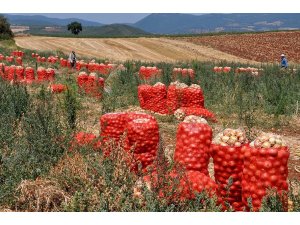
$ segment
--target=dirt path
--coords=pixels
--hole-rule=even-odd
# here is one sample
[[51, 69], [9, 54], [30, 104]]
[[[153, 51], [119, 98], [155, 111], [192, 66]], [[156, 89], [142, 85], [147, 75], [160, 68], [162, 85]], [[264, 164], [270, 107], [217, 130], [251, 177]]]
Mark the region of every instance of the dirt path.
[[60, 50], [68, 54], [71, 50], [75, 50], [79, 56], [96, 57], [119, 61], [130, 60], [152, 61], [154, 62], [163, 61], [167, 62], [182, 61], [186, 61], [196, 59], [201, 61], [210, 60], [223, 60], [247, 63], [256, 63], [256, 62], [244, 59], [216, 50], [212, 48], [196, 44], [181, 40], [173, 40], [165, 38], [86, 38], [66, 38], [46, 37], [31, 36], [27, 37], [15, 37], [16, 44], [21, 47], [34, 50]]

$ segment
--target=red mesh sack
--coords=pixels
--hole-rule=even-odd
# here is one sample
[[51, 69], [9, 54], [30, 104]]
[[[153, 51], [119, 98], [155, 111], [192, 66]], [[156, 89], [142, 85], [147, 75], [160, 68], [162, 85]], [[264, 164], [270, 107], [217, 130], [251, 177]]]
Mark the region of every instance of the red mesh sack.
[[61, 58], [60, 61], [60, 65], [63, 67], [67, 67], [68, 65], [68, 60]]
[[183, 89], [181, 88], [177, 88], [176, 85], [172, 85], [172, 84], [168, 87], [167, 96], [167, 107], [170, 111], [170, 112], [174, 113], [175, 110], [181, 107], [181, 103], [180, 103], [182, 99], [183, 95]]
[[142, 80], [143, 79], [147, 80], [155, 76], [159, 75], [160, 70], [159, 72], [158, 68], [154, 67], [147, 67], [141, 66], [139, 72], [139, 76]]
[[14, 80], [15, 78], [15, 66], [5, 66], [4, 73], [4, 79], [6, 79], [10, 81]]
[[112, 66], [103, 64], [104, 63], [102, 63], [98, 65], [97, 70], [98, 70], [100, 74], [104, 75], [108, 75], [110, 72], [112, 68]]
[[128, 123], [133, 120], [137, 119], [141, 119], [143, 118], [152, 120], [156, 120], [155, 117], [154, 117], [151, 115], [145, 113], [137, 112], [129, 112], [127, 113], [125, 118], [127, 123]]
[[177, 79], [177, 78], [182, 76], [183, 77], [189, 77], [193, 80], [195, 77], [195, 73], [193, 69], [189, 69], [185, 68], [184, 69], [180, 68], [174, 68], [173, 71], [172, 76], [173, 74], [173, 78], [174, 80]]
[[224, 67], [223, 70], [224, 73], [229, 73], [231, 71], [231, 67]]
[[13, 62], [14, 58], [13, 56], [6, 56], [6, 61], [9, 62]]
[[147, 185], [147, 187], [151, 189], [153, 188], [158, 189], [159, 197], [166, 199], [169, 203], [178, 201], [191, 200], [195, 198], [197, 194], [203, 192], [201, 191], [206, 191], [211, 197], [215, 194], [217, 187], [216, 183], [212, 179], [206, 175], [198, 171], [182, 171], [180, 172], [174, 169], [166, 174], [161, 174], [160, 176], [155, 172], [149, 175], [143, 176], [143, 180]]
[[126, 127], [129, 122], [135, 119], [146, 118], [154, 120], [156, 119], [152, 116], [144, 113], [132, 112], [119, 112], [115, 113], [108, 113], [104, 115], [102, 115], [100, 119], [101, 132], [101, 136], [105, 142], [106, 141], [110, 139], [112, 139], [119, 140], [121, 135], [125, 132]]
[[180, 110], [182, 110], [184, 112], [185, 116], [193, 115], [198, 116], [199, 116], [209, 119], [213, 119], [211, 120], [216, 121], [216, 117], [215, 117], [214, 113], [213, 113], [206, 109], [198, 106], [193, 106], [195, 107], [181, 107]]
[[[236, 211], [242, 211], [244, 206], [242, 202], [242, 186], [241, 188], [243, 165], [243, 154], [242, 150], [243, 146], [238, 147], [230, 146], [226, 146], [211, 144], [211, 155], [213, 159], [214, 163], [214, 172], [215, 180], [218, 185], [218, 196], [222, 198], [222, 202], [224, 209], [226, 208], [224, 204], [225, 201], [229, 203]], [[232, 180], [232, 184], [228, 190], [227, 190], [230, 177]]]
[[208, 176], [208, 166], [210, 155], [209, 156], [210, 151], [210, 147], [212, 139], [212, 131], [211, 127], [207, 124], [203, 123], [181, 122], [178, 127], [176, 138], [176, 148], [174, 154], [174, 161], [178, 163], [188, 170], [193, 170], [198, 171]]
[[23, 58], [19, 57], [17, 58], [16, 59], [16, 64], [18, 65], [22, 65], [22, 59]]
[[103, 138], [103, 142], [113, 139], [117, 141], [119, 140], [121, 135], [123, 134], [125, 130], [125, 126], [127, 122], [126, 115], [128, 113], [120, 112], [118, 113], [109, 113], [101, 116], [100, 120], [101, 132], [101, 137]]
[[242, 200], [245, 205], [248, 205], [247, 199], [251, 197], [254, 211], [258, 211], [261, 206], [261, 203], [264, 196], [266, 196], [268, 188], [272, 188], [276, 190], [281, 197], [284, 208], [287, 210], [287, 197], [286, 193], [284, 193], [288, 191], [288, 185], [287, 181], [288, 173], [288, 161], [290, 153], [288, 147], [268, 148], [263, 148], [249, 147], [244, 148], [244, 164], [242, 186]]
[[222, 198], [221, 202], [224, 210], [227, 209], [227, 205], [225, 205], [225, 202], [229, 203], [236, 211], [243, 211], [244, 207], [242, 201], [242, 188], [241, 184], [242, 180], [243, 164], [243, 148], [248, 146], [248, 142], [245, 131], [242, 129], [233, 129], [227, 128], [222, 132], [216, 135], [211, 146], [211, 155], [213, 159], [214, 163], [215, 179], [218, 185], [218, 196]]
[[[133, 112], [127, 113], [123, 112], [119, 112], [117, 113], [109, 113], [102, 116], [101, 116], [100, 120], [100, 124], [101, 130], [100, 135], [103, 139], [103, 143], [104, 143], [112, 139], [118, 142], [120, 138], [124, 133], [127, 128], [128, 123], [133, 120], [136, 119], [143, 118], [147, 118], [152, 120], [156, 119], [150, 115], [142, 113], [137, 113]], [[103, 152], [107, 155], [108, 155], [110, 150], [108, 149]]]
[[4, 72], [5, 64], [4, 63], [0, 63], [0, 75], [3, 79], [4, 77]]
[[39, 69], [38, 67], [37, 73], [37, 77], [38, 81], [44, 81], [48, 80], [46, 69], [42, 67], [40, 67]]
[[80, 62], [76, 62], [76, 70], [79, 71], [81, 70], [81, 63]]
[[133, 161], [131, 167], [132, 171], [138, 171], [138, 165], [141, 164], [141, 168], [144, 172], [146, 170], [147, 166], [151, 165], [156, 157], [159, 143], [159, 134], [158, 125], [155, 119], [145, 118], [138, 118], [128, 122], [126, 129], [127, 131], [125, 149], [129, 151], [129, 150], [133, 150]]
[[17, 66], [15, 71], [16, 75], [16, 80], [20, 81], [24, 79], [24, 67], [20, 66]]
[[85, 92], [90, 95], [94, 97], [101, 97], [102, 93], [101, 89], [104, 88], [100, 85], [104, 84], [104, 82], [103, 78], [98, 78], [94, 75], [90, 75], [87, 80], [86, 83], [85, 88]]
[[47, 60], [49, 63], [55, 64], [57, 62], [57, 58], [53, 56], [49, 56]]
[[89, 72], [95, 72], [97, 69], [97, 64], [96, 63], [90, 62], [89, 64], [88, 62], [88, 67], [87, 68]]
[[46, 78], [51, 81], [53, 81], [55, 78], [55, 70], [51, 68], [48, 68], [46, 71]]
[[0, 61], [3, 61], [5, 57], [1, 54], [0, 55]]
[[214, 66], [213, 71], [217, 73], [222, 72], [223, 68], [224, 67], [215, 67]]
[[86, 73], [82, 72], [82, 74], [81, 72], [77, 78], [77, 85], [78, 85], [80, 89], [84, 89], [86, 84], [88, 80], [88, 75]]
[[195, 89], [192, 85], [191, 87], [184, 88], [182, 91], [182, 95], [181, 104], [182, 107], [200, 107], [204, 108], [204, 100], [203, 93], [200, 87], [196, 88]]
[[51, 92], [54, 93], [60, 93], [64, 92], [67, 88], [65, 85], [61, 84], [53, 84], [51, 85], [50, 86]]
[[25, 80], [29, 83], [33, 82], [35, 80], [34, 69], [30, 67], [26, 67], [25, 72]]
[[147, 85], [140, 85], [138, 88], [138, 96], [141, 108], [155, 112], [159, 113], [164, 114], [168, 113], [168, 109], [166, 106], [166, 99], [167, 93], [166, 86], [163, 84], [157, 84], [153, 86]]

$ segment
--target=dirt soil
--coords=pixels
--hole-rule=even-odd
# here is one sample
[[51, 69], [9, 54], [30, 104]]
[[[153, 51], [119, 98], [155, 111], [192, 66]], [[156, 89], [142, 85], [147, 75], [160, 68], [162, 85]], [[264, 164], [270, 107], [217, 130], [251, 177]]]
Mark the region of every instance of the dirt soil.
[[247, 60], [212, 48], [207, 46], [197, 44], [179, 39], [175, 40], [164, 38], [84, 38], [68, 38], [50, 37], [30, 36], [28, 37], [16, 37], [15, 40], [17, 45], [24, 48], [34, 50], [42, 50], [53, 51], [60, 50], [68, 54], [71, 50], [75, 50], [78, 56], [95, 57], [118, 61], [131, 60], [151, 61], [156, 62], [162, 61], [169, 62], [182, 61], [197, 60], [202, 61], [213, 60], [217, 61], [222, 60], [245, 63], [256, 63], [255, 61]]

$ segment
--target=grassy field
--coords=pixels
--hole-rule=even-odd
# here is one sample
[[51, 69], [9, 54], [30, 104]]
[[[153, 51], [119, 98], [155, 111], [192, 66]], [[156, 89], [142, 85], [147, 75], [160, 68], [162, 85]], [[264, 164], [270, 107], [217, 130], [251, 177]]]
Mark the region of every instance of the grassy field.
[[[226, 127], [244, 127], [250, 140], [261, 130], [274, 132], [283, 136], [288, 141], [291, 153], [289, 164], [290, 198], [289, 211], [300, 211], [300, 199], [296, 193], [299, 175], [294, 166], [299, 166], [300, 148], [299, 90], [300, 82], [300, 71], [282, 71], [275, 65], [262, 65], [263, 73], [256, 77], [245, 74], [235, 75], [233, 71], [228, 74], [215, 74], [212, 69], [216, 65], [221, 66], [244, 67], [250, 64], [226, 62], [194, 61], [177, 63], [158, 62], [144, 63], [140, 61], [123, 61], [126, 71], [116, 71], [105, 79], [111, 90], [110, 94], [104, 93], [103, 99], [99, 100], [79, 94], [76, 79], [78, 72], [63, 68], [58, 65], [40, 64], [57, 69], [56, 82], [69, 86], [68, 92], [56, 95], [47, 90], [48, 83], [26, 86], [17, 84], [13, 85], [1, 80], [0, 85], [0, 147], [1, 151], [0, 172], [0, 211], [220, 211], [220, 207], [216, 205], [215, 199], [209, 197], [204, 193], [199, 194], [195, 200], [177, 201], [171, 204], [165, 200], [157, 197], [157, 192], [143, 189], [143, 199], [132, 198], [133, 188], [139, 176], [131, 173], [122, 159], [122, 147], [113, 142], [113, 158], [104, 158], [101, 152], [95, 152], [91, 146], [79, 147], [69, 151], [73, 133], [81, 131], [99, 134], [99, 117], [107, 112], [140, 110], [137, 96], [137, 86], [145, 82], [136, 75], [141, 65], [155, 65], [163, 71], [161, 77], [150, 81], [151, 85], [158, 81], [168, 84], [172, 81], [171, 71], [174, 67], [193, 68], [196, 74], [194, 83], [198, 83], [204, 91], [205, 106], [216, 114], [219, 123], [211, 124], [214, 134]], [[179, 122], [172, 116], [162, 116], [154, 114], [159, 123], [164, 151], [174, 151], [176, 130]], [[277, 211], [283, 210], [276, 197], [271, 196], [263, 204], [261, 211]], [[16, 48], [13, 42], [0, 42], [0, 53], [7, 55]], [[31, 50], [23, 49], [25, 53], [24, 65], [34, 67], [41, 66], [31, 59]], [[41, 56], [57, 55], [67, 57], [60, 51], [38, 51]], [[190, 84], [191, 80], [182, 78], [181, 81]], [[102, 62], [103, 58], [96, 61]]]

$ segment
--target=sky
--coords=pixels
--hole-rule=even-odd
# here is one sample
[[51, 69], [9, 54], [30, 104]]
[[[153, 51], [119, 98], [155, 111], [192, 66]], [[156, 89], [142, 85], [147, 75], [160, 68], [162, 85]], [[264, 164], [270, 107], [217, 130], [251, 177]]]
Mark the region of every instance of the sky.
[[[151, 14], [149, 13], [25, 13], [27, 14], [21, 13], [14, 13], [12, 14], [21, 15], [42, 15], [48, 17], [55, 18], [59, 18], [63, 19], [68, 18], [76, 18], [81, 19], [98, 22], [103, 24], [122, 23], [134, 23]], [[200, 15], [204, 13], [202, 13], [193, 13], [193, 15]]]
[[26, 14], [22, 13], [17, 14], [20, 15], [43, 15], [47, 17], [58, 18], [75, 18], [93, 21], [105, 24], [118, 23], [134, 23], [145, 17], [151, 13], [44, 13], [36, 14], [30, 13]]

